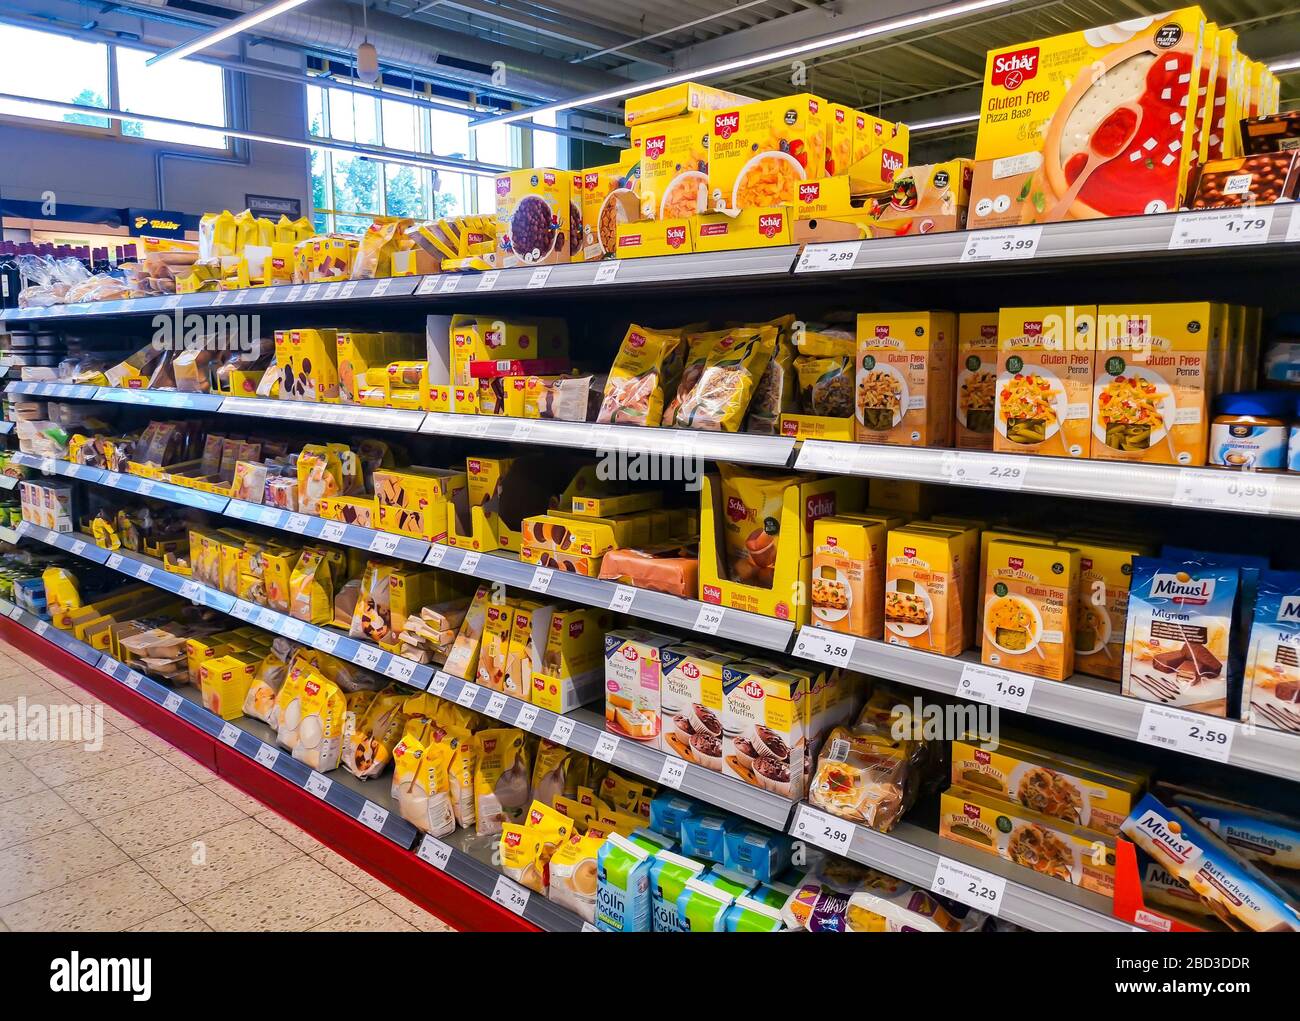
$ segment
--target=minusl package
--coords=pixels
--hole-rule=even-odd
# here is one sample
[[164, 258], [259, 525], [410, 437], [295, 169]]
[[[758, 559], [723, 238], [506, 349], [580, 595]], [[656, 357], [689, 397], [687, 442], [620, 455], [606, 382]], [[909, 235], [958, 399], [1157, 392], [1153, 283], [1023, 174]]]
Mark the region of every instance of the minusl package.
[[1265, 726], [1300, 734], [1300, 572], [1262, 571], [1259, 578], [1245, 666], [1242, 696], [1242, 718]]

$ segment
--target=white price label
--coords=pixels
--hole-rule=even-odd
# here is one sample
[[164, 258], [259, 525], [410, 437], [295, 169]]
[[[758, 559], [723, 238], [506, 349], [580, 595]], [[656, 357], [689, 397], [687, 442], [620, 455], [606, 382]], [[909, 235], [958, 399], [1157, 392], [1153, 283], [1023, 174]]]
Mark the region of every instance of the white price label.
[[138, 580], [147, 582], [152, 577], [153, 569], [149, 564], [137, 564], [135, 574]]
[[325, 541], [333, 542], [341, 540], [346, 532], [346, 526], [338, 522], [324, 522], [321, 527], [320, 532], [320, 538]]
[[1041, 224], [1004, 230], [979, 230], [969, 232], [960, 261], [964, 263], [1024, 259], [1032, 259], [1035, 255], [1042, 231]]
[[477, 283], [476, 291], [491, 291], [495, 286], [499, 275], [499, 271], [487, 271], [482, 274]]
[[417, 664], [400, 656], [394, 654], [390, 656], [390, 660], [384, 672], [387, 676], [400, 681], [409, 682], [414, 675]]
[[266, 768], [272, 769], [279, 757], [279, 750], [271, 746], [263, 743], [256, 752], [254, 757], [257, 762]]
[[142, 675], [135, 671], [128, 671], [127, 675], [123, 679], [123, 683], [130, 688], [134, 689], [138, 689], [142, 679]]
[[593, 751], [594, 756], [607, 763], [612, 761], [617, 751], [619, 744], [619, 737], [606, 733], [600, 733]]
[[515, 726], [529, 732], [536, 722], [538, 711], [536, 707], [529, 705], [522, 705], [519, 709], [515, 722]]
[[302, 300], [307, 301], [312, 301], [316, 300], [322, 288], [322, 284], [313, 284], [308, 286], [302, 296]]
[[1025, 459], [1013, 456], [1005, 458], [987, 457], [965, 453], [945, 452], [942, 465], [943, 473], [948, 482], [952, 484], [1017, 491], [1023, 488], [1029, 465]]
[[433, 543], [425, 560], [426, 565], [437, 567], [441, 566], [446, 554], [447, 547], [438, 543]]
[[695, 631], [713, 635], [717, 634], [722, 622], [725, 612], [722, 607], [706, 603], [701, 605], [694, 626]]
[[155, 481], [144, 479], [138, 482], [136, 490], [139, 495], [147, 497], [152, 496], [157, 487]]
[[242, 289], [235, 292], [230, 303], [232, 305], [238, 305], [243, 304], [249, 295], [248, 290]]
[[173, 692], [168, 694], [165, 698], [163, 703], [163, 707], [170, 712], [174, 713], [178, 712], [184, 700], [179, 694]]
[[47, 475], [56, 473], [56, 461], [52, 458], [42, 458], [39, 462], [39, 471], [43, 474]]
[[275, 611], [264, 609], [258, 612], [256, 624], [260, 627], [269, 630], [274, 630], [280, 627], [282, 619], [286, 622], [291, 618], [283, 617]]
[[350, 299], [357, 289], [357, 283], [354, 281], [348, 281], [339, 289], [338, 296], [341, 299]]
[[297, 619], [286, 619], [283, 623], [281, 630], [284, 635], [292, 640], [297, 640], [302, 637], [306, 625], [304, 621]]
[[354, 658], [356, 664], [368, 669], [376, 669], [381, 661], [382, 655], [382, 650], [365, 645], [359, 645]]
[[222, 725], [218, 737], [221, 742], [231, 747], [235, 746], [241, 733], [239, 729], [228, 723]]
[[508, 703], [506, 696], [497, 692], [493, 692], [490, 696], [485, 711], [486, 714], [496, 719], [500, 719]]
[[210, 307], [216, 307], [224, 304], [229, 296], [229, 292], [221, 291], [216, 293], [213, 299], [210, 303]]
[[337, 649], [341, 636], [325, 630], [318, 630], [314, 642], [314, 647], [326, 653], [332, 653]]
[[658, 782], [674, 789], [680, 789], [685, 777], [686, 767], [686, 761], [672, 756], [665, 758], [658, 777]]
[[369, 550], [384, 555], [392, 555], [397, 549], [399, 542], [399, 537], [395, 535], [379, 532], [373, 536], [369, 545]]
[[1168, 246], [1171, 250], [1194, 248], [1257, 244], [1268, 242], [1274, 214], [1274, 206], [1243, 206], [1235, 208], [1206, 210], [1179, 213], [1175, 221]]
[[444, 274], [441, 278], [439, 287], [438, 289], [439, 293], [451, 293], [456, 291], [461, 278], [454, 274]]
[[1286, 238], [1287, 242], [1293, 242], [1300, 241], [1300, 210], [1294, 205], [1292, 205]]
[[851, 268], [855, 264], [861, 249], [861, 241], [813, 244], [806, 245], [800, 255], [795, 267], [795, 273], [825, 272]]
[[392, 278], [381, 278], [375, 282], [370, 293], [370, 297], [382, 297], [387, 293], [391, 285]]
[[604, 284], [613, 281], [616, 277], [621, 263], [616, 260], [610, 260], [602, 263], [596, 270], [593, 280], [593, 284]]
[[550, 275], [551, 271], [551, 267], [540, 267], [533, 270], [526, 286], [527, 289], [538, 289], [544, 287]]
[[513, 428], [512, 437], [513, 441], [525, 441], [529, 439], [533, 433], [535, 424], [531, 421], [520, 421], [515, 424]]
[[358, 820], [364, 825], [376, 832], [381, 832], [389, 817], [388, 811], [367, 800], [363, 804], [358, 814]]
[[195, 601], [199, 598], [201, 587], [199, 584], [192, 581], [182, 583], [180, 587], [178, 594], [184, 599]]
[[282, 527], [292, 532], [301, 533], [305, 532], [310, 520], [308, 516], [301, 514], [295, 513], [289, 515]]
[[322, 800], [326, 798], [332, 786], [332, 780], [313, 770], [308, 777], [304, 785], [305, 789], [314, 796]]
[[849, 663], [856, 648], [856, 638], [811, 627], [805, 626], [800, 629], [794, 648], [795, 655], [845, 668]]
[[73, 555], [80, 556], [82, 555], [87, 547], [87, 544], [83, 541], [79, 540], [72, 543], [70, 551]]
[[258, 515], [258, 519], [261, 524], [270, 527], [274, 527], [278, 526], [284, 514], [283, 510], [273, 507], [268, 507], [261, 510]]
[[259, 304], [266, 304], [270, 302], [274, 296], [274, 292], [270, 287], [266, 287], [259, 296], [258, 301]]
[[518, 916], [523, 915], [529, 900], [530, 891], [504, 876], [499, 876], [492, 892], [492, 900]]
[[966, 698], [1019, 712], [1027, 711], [1034, 688], [1035, 677], [974, 663], [964, 663], [961, 677], [955, 693], [957, 698]]
[[109, 568], [115, 570], [119, 570], [125, 559], [120, 555], [115, 553], [108, 556], [106, 563]]
[[609, 609], [616, 612], [625, 613], [630, 611], [636, 595], [636, 588], [624, 585], [617, 585], [609, 603]]
[[39, 619], [34, 629], [36, 634], [42, 636], [48, 632], [50, 625], [48, 621], [42, 620]]
[[800, 804], [790, 835], [796, 838], [842, 855], [846, 855], [852, 840], [854, 828], [850, 822], [825, 812]]
[[930, 891], [995, 916], [1000, 914], [1006, 887], [1006, 879], [954, 860], [940, 856]]
[[1173, 750], [1223, 763], [1229, 761], [1237, 726], [1232, 722], [1197, 713], [1149, 703], [1144, 708], [1137, 736], [1139, 742]]
[[433, 837], [426, 835], [422, 840], [417, 851], [417, 856], [440, 871], [446, 869], [452, 853], [451, 848], [443, 842]]
[[230, 611], [231, 615], [241, 620], [250, 621], [257, 612], [257, 608], [254, 605], [242, 600], [237, 600]]
[[1271, 510], [1275, 487], [1272, 477], [1256, 472], [1247, 472], [1224, 469], [1180, 469], [1177, 479], [1174, 500], [1176, 506], [1267, 514]]
[[557, 718], [550, 735], [550, 740], [555, 743], [562, 744], [567, 744], [572, 735], [575, 725], [573, 721], [562, 716]]
[[448, 683], [451, 679], [450, 675], [442, 671], [436, 671], [428, 686], [427, 691], [435, 695], [441, 695], [444, 691]]
[[415, 296], [425, 296], [431, 294], [437, 289], [440, 282], [445, 285], [447, 279], [454, 279], [454, 277], [432, 275], [423, 277], [415, 291]]
[[549, 568], [539, 567], [535, 570], [529, 585], [529, 590], [537, 593], [544, 594], [548, 592], [554, 570]]
[[475, 551], [471, 551], [465, 553], [458, 569], [460, 573], [472, 575], [477, 569], [480, 557], [479, 553]]
[[471, 707], [480, 689], [478, 685], [471, 683], [465, 683], [458, 694], [456, 700], [459, 705], [466, 708]]

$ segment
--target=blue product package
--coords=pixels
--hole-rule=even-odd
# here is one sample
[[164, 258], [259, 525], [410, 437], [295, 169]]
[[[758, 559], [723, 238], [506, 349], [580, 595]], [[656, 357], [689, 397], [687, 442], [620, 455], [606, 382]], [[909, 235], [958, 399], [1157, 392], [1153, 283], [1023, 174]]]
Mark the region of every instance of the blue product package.
[[679, 848], [677, 836], [670, 837], [647, 828], [640, 828], [633, 831], [630, 838], [634, 842], [643, 847], [653, 855], [665, 850], [673, 851]]
[[1300, 572], [1264, 571], [1260, 576], [1255, 608], [1247, 651], [1242, 694], [1242, 718], [1258, 724], [1293, 733], [1300, 733]]
[[707, 864], [667, 851], [657, 853], [652, 861], [650, 875], [653, 932], [679, 932], [684, 931], [677, 914], [678, 899], [685, 887], [687, 881], [700, 875], [706, 870]]
[[698, 811], [698, 804], [685, 796], [665, 793], [656, 796], [651, 800], [649, 829], [675, 840], [681, 840], [682, 821]]
[[725, 840], [730, 820], [719, 814], [701, 814], [684, 817], [681, 826], [681, 841], [683, 853], [708, 861], [718, 863], [723, 862], [725, 855]]
[[595, 917], [597, 928], [602, 931], [625, 932], [652, 932], [650, 878], [652, 856], [646, 849], [616, 833], [608, 837], [597, 853], [597, 887]]
[[736, 870], [754, 877], [761, 882], [767, 882], [783, 871], [790, 863], [791, 840], [787, 835], [747, 826], [739, 826], [727, 833], [724, 848], [724, 864], [727, 868]]
[[726, 932], [773, 932], [782, 930], [784, 926], [779, 909], [753, 899], [743, 896], [736, 899], [724, 914], [724, 928]]

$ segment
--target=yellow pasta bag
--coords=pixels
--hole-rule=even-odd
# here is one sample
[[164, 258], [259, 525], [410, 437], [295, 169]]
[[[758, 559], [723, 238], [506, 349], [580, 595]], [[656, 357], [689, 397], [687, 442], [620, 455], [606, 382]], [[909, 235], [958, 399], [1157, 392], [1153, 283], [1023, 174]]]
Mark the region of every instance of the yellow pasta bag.
[[608, 377], [598, 418], [601, 423], [659, 426], [662, 422], [666, 383], [677, 375], [682, 357], [682, 337], [674, 331], [653, 331], [632, 323], [628, 328]]
[[328, 563], [319, 551], [308, 549], [303, 552], [292, 572], [289, 583], [289, 616], [316, 625], [326, 625], [333, 621], [333, 591]]
[[778, 333], [776, 326], [767, 325], [756, 329], [744, 327], [722, 332], [709, 349], [698, 380], [683, 398], [673, 424], [680, 428], [692, 428], [713, 431], [737, 432], [742, 424], [759, 379], [771, 360]]
[[457, 826], [453, 810], [449, 768], [455, 751], [456, 738], [439, 741], [430, 729], [416, 735], [406, 733], [393, 749], [394, 771], [392, 794], [402, 817], [423, 832], [439, 837], [451, 833]]

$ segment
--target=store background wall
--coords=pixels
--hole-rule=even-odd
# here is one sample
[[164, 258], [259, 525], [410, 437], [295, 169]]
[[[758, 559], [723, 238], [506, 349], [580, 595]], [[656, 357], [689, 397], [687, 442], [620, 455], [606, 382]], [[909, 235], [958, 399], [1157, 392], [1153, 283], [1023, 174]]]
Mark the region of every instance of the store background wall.
[[[40, 201], [44, 192], [53, 191], [57, 202], [112, 207], [161, 207], [194, 214], [225, 208], [243, 210], [247, 193], [300, 199], [304, 210], [310, 209], [308, 152], [296, 148], [258, 143], [241, 143], [249, 164], [207, 162], [188, 159], [163, 159], [163, 202], [159, 201], [156, 153], [174, 151], [221, 157], [221, 153], [141, 140], [108, 140], [77, 132], [0, 123], [0, 193], [8, 198]], [[236, 110], [247, 109], [247, 130], [302, 138], [306, 121], [305, 90], [300, 84], [250, 76], [231, 86], [243, 89], [245, 99], [235, 92]]]

